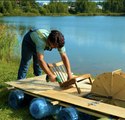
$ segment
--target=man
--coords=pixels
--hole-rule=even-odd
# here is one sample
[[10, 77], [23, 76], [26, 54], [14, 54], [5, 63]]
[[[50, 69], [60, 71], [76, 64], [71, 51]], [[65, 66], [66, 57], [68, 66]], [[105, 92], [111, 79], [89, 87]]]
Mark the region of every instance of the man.
[[68, 79], [71, 79], [72, 77], [71, 69], [70, 67], [70, 63], [66, 53], [64, 44], [65, 44], [64, 38], [63, 34], [59, 31], [57, 30], [53, 30], [49, 33], [47, 30], [43, 29], [38, 29], [34, 30], [30, 30], [29, 32], [27, 32], [23, 39], [22, 46], [21, 60], [20, 65], [18, 72], [18, 79], [22, 79], [26, 78], [26, 76], [29, 66], [30, 61], [33, 56], [33, 65], [34, 75], [37, 76], [41, 75], [41, 67], [48, 76], [51, 81], [52, 82], [56, 81], [56, 76], [51, 72], [46, 63], [44, 60], [44, 51], [47, 50], [51, 51], [53, 48], [57, 48], [60, 54], [62, 60], [66, 68], [68, 76]]

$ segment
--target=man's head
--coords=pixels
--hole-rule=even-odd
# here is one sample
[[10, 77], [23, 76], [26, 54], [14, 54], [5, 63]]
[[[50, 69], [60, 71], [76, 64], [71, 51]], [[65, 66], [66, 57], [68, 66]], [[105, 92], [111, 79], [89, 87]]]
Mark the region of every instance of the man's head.
[[60, 48], [64, 46], [65, 42], [63, 34], [59, 31], [57, 30], [52, 30], [48, 37], [48, 43], [52, 45], [50, 46], [53, 48]]

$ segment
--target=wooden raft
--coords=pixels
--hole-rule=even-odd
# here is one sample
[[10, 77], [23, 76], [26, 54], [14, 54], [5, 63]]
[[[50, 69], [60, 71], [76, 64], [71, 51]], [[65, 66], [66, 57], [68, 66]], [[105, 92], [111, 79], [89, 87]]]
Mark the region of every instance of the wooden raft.
[[77, 92], [75, 87], [73, 87], [63, 90], [59, 87], [58, 83], [54, 83], [50, 82], [48, 84], [45, 80], [45, 75], [43, 75], [43, 76], [31, 78], [23, 80], [11, 82], [7, 82], [5, 83], [15, 88], [23, 90], [26, 93], [36, 97], [43, 97], [47, 98], [51, 101], [56, 101], [56, 105], [57, 104], [64, 106], [73, 106], [78, 110], [82, 112], [86, 113], [90, 115], [93, 115], [97, 117], [104, 117], [115, 116], [119, 118], [124, 118], [125, 120], [125, 108], [115, 106], [103, 103], [98, 101], [92, 100], [85, 98], [81, 97], [81, 95], [89, 93], [91, 89], [91, 85], [83, 84], [80, 85], [84, 87], [80, 90], [82, 90], [82, 94], [79, 95]]

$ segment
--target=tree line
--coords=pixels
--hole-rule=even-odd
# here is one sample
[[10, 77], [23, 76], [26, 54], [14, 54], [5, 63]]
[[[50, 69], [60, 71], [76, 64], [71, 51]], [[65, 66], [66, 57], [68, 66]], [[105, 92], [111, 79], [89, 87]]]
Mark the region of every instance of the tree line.
[[[68, 2], [62, 2], [62, 0], [50, 0], [50, 3], [48, 5], [44, 5], [42, 6], [35, 2], [37, 1], [34, 0], [2, 0], [4, 1], [0, 1], [0, 16], [8, 16], [13, 15], [11, 16], [20, 15], [65, 15], [74, 14], [89, 13], [87, 14], [97, 13], [101, 14], [102, 13], [125, 13], [125, 0], [106, 0], [103, 2], [93, 2], [90, 0], [76, 0], [76, 2], [71, 2], [71, 0], [68, 0]], [[97, 6], [101, 6], [102, 7], [101, 9]]]

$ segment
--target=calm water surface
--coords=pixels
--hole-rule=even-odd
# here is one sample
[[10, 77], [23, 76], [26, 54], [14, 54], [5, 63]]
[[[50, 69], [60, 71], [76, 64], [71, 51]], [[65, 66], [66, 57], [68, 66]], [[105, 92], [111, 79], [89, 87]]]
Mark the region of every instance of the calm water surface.
[[[67, 53], [69, 57], [71, 63], [72, 71], [75, 73], [90, 73], [95, 76], [104, 72], [112, 71], [121, 68], [124, 72], [125, 70], [125, 17], [107, 17], [103, 16], [87, 17], [79, 17], [71, 16], [69, 17], [1, 17], [0, 19], [0, 23], [3, 24], [14, 25], [18, 28], [19, 26], [23, 26], [25, 29], [24, 33], [26, 32], [29, 27], [31, 27], [44, 28], [49, 30], [56, 29], [60, 30], [64, 35], [65, 36]], [[47, 62], [55, 62], [60, 60], [60, 57], [55, 49], [51, 52], [45, 52], [45, 58]], [[18, 38], [21, 41], [22, 36]]]

